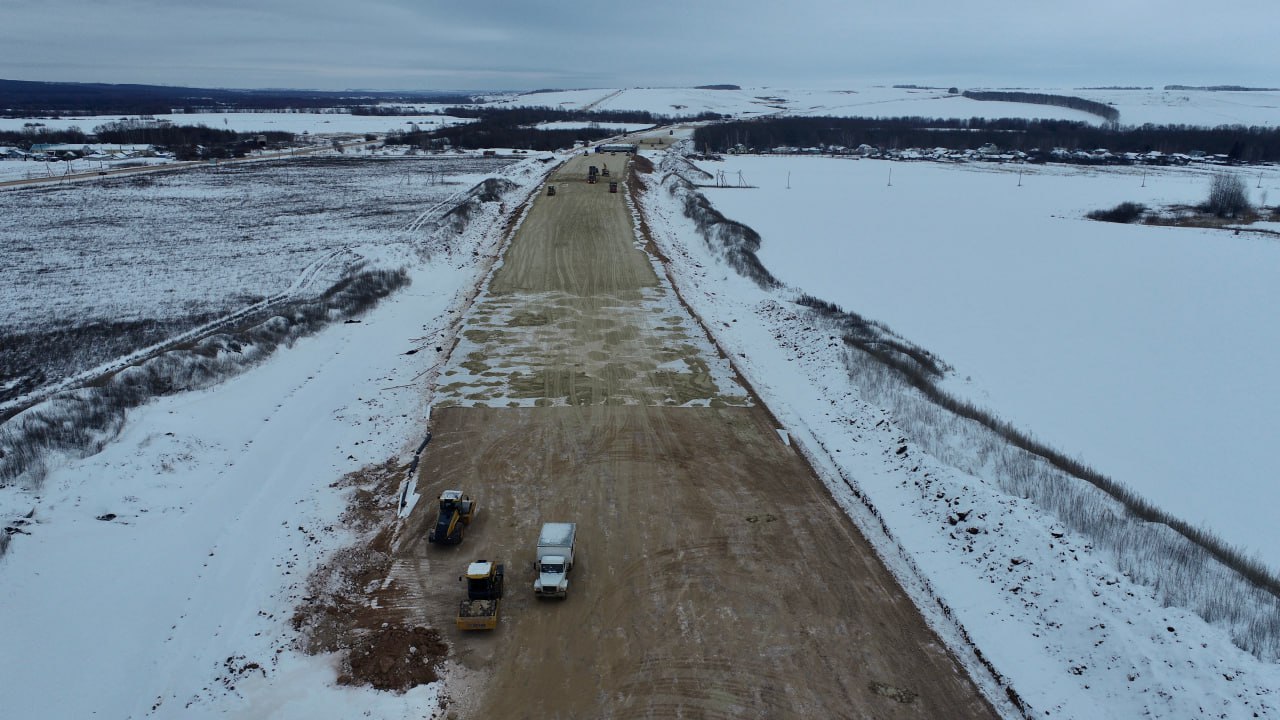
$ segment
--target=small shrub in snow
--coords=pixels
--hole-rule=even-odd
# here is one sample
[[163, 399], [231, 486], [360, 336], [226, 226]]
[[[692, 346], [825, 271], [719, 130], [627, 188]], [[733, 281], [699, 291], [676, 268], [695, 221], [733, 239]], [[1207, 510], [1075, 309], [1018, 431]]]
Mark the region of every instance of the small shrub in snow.
[[911, 384], [932, 387], [934, 381], [941, 378], [949, 368], [931, 353], [901, 338], [881, 323], [869, 320], [856, 313], [843, 310], [837, 305], [806, 294], [797, 299], [797, 303], [813, 309], [833, 323], [839, 330], [845, 344], [867, 353], [911, 380]]
[[1209, 196], [1204, 209], [1218, 217], [1231, 218], [1239, 217], [1252, 211], [1252, 206], [1248, 196], [1248, 190], [1245, 182], [1239, 175], [1226, 172], [1215, 174], [1211, 182]]
[[1087, 217], [1093, 220], [1117, 223], [1132, 223], [1141, 218], [1146, 209], [1142, 204], [1130, 202], [1124, 202], [1108, 210], [1096, 210], [1088, 213]]

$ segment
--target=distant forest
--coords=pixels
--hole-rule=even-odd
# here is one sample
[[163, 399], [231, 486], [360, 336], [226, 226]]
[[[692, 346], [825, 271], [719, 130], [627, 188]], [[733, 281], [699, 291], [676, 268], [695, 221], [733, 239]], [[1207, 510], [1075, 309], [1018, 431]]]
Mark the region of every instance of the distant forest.
[[238, 110], [309, 110], [366, 106], [378, 103], [456, 104], [473, 101], [468, 94], [453, 92], [333, 92], [294, 90], [249, 90], [215, 89], [123, 84], [64, 83], [0, 80], [0, 115], [15, 117], [121, 114], [146, 115], [167, 114], [177, 110], [192, 112], [207, 110], [233, 111]]
[[1234, 162], [1280, 162], [1280, 128], [1232, 126], [1209, 128], [1180, 125], [1148, 125], [1122, 128], [1100, 127], [1084, 122], [1057, 120], [999, 119], [932, 119], [916, 117], [888, 118], [784, 117], [722, 123], [697, 128], [694, 137], [697, 149], [724, 153], [739, 145], [756, 153], [779, 147], [837, 147], [854, 148], [864, 144], [883, 150], [942, 147], [952, 150], [977, 149], [990, 143], [1005, 151], [1017, 151], [1045, 157], [1054, 148], [1089, 151], [1104, 148], [1113, 153], [1158, 151], [1165, 154], [1201, 152], [1226, 156]]
[[666, 115], [634, 110], [589, 110], [531, 106], [510, 108], [470, 107], [449, 107], [442, 110], [443, 114], [458, 117], [479, 119], [492, 124], [515, 125], [557, 121], [606, 122], [655, 125], [664, 123], [721, 119], [721, 115], [711, 111], [695, 115]]
[[1270, 87], [1250, 87], [1234, 85], [1225, 85], [1203, 86], [1179, 85], [1176, 84], [1163, 86], [1165, 90], [1174, 91], [1182, 91], [1186, 90], [1219, 92], [1223, 91], [1242, 92], [1258, 92], [1275, 91], [1280, 90], [1280, 88]]
[[591, 111], [538, 107], [504, 108], [470, 108], [452, 107], [444, 110], [444, 114], [457, 117], [474, 118], [475, 122], [427, 131], [390, 133], [384, 141], [390, 145], [412, 145], [427, 148], [449, 147], [463, 149], [506, 147], [542, 151], [571, 147], [576, 140], [592, 141], [619, 135], [617, 129], [585, 127], [577, 129], [536, 129], [535, 124], [556, 121], [645, 124], [652, 125], [674, 121], [720, 119], [720, 115], [712, 113], [676, 118], [640, 111]]
[[502, 147], [542, 151], [550, 151], [572, 147], [577, 140], [592, 141], [614, 136], [616, 131], [596, 128], [539, 130], [526, 127], [492, 125], [483, 123], [453, 126], [434, 131], [389, 133], [385, 138], [385, 145], [410, 145], [425, 148], [438, 148], [473, 149]]
[[1119, 123], [1120, 113], [1113, 107], [1104, 103], [1073, 96], [1015, 91], [964, 91], [963, 96], [972, 100], [1016, 102], [1070, 108], [1096, 115], [1111, 123]]
[[95, 143], [133, 145], [150, 145], [173, 152], [179, 160], [235, 157], [244, 155], [258, 147], [260, 135], [268, 144], [287, 143], [296, 139], [292, 133], [275, 131], [246, 133], [223, 129], [187, 125], [157, 126], [133, 120], [121, 120], [94, 127], [91, 135], [80, 129], [54, 130], [37, 132], [0, 130], [0, 144], [29, 150], [34, 143], [75, 145]]

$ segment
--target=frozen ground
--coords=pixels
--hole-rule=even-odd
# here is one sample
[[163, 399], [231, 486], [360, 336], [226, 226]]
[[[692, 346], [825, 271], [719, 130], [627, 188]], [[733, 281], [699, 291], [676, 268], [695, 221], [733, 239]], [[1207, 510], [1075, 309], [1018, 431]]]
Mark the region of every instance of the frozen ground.
[[[749, 405], [751, 400], [740, 392], [728, 361], [718, 355], [700, 332], [687, 326], [687, 313], [668, 287], [640, 289], [638, 300], [620, 307], [608, 304], [597, 306], [563, 292], [523, 293], [515, 300], [502, 295], [485, 295], [467, 318], [468, 328], [460, 338], [449, 366], [443, 370], [433, 403], [438, 407], [541, 407], [573, 404], [571, 396], [548, 398], [558, 365], [566, 357], [581, 357], [572, 368], [584, 378], [621, 377], [610, 390], [610, 404], [634, 405], [668, 393], [666, 405], [689, 407]], [[621, 328], [613, 332], [581, 333], [578, 328], [600, 326]], [[652, 320], [640, 334], [631, 323], [638, 318]], [[660, 351], [649, 347], [644, 342], [659, 342]], [[540, 314], [531, 315], [529, 307], [541, 307]], [[694, 375], [706, 375], [705, 380], [692, 381]], [[707, 388], [720, 388], [719, 392], [706, 392]]]
[[[1270, 363], [1257, 361], [1280, 353], [1274, 310], [1280, 303], [1280, 244], [1274, 236], [1185, 228], [1116, 225], [1085, 220], [1085, 212], [1131, 200], [1147, 204], [1198, 203], [1206, 196], [1210, 177], [1203, 171], [1092, 170], [1054, 166], [1026, 167], [1020, 182], [1014, 166], [915, 164], [800, 158], [734, 158], [704, 166], [735, 178], [738, 171], [758, 189], [706, 190], [721, 211], [762, 233], [761, 260], [786, 283], [886, 324], [955, 367], [951, 388], [1136, 490], [1177, 516], [1204, 526], [1280, 568], [1280, 534], [1271, 509], [1280, 503], [1280, 458], [1274, 453], [1271, 425], [1280, 394]], [[1267, 194], [1280, 200], [1280, 173], [1249, 181], [1255, 201]]]
[[[1226, 631], [1181, 608], [1163, 606], [1150, 591], [1117, 571], [1114, 558], [1031, 503], [1002, 491], [997, 477], [1010, 457], [973, 430], [935, 412], [923, 438], [907, 438], [906, 418], [868, 400], [885, 380], [865, 371], [854, 381], [845, 363], [849, 355], [833, 330], [793, 302], [800, 292], [865, 290], [870, 274], [887, 274], [873, 285], [881, 307], [905, 306], [960, 322], [973, 333], [983, 324], [1016, 336], [1024, 327], [1010, 328], [1003, 315], [1052, 292], [1053, 279], [1036, 270], [1029, 275], [1052, 288], [1027, 298], [1008, 292], [991, 322], [992, 307], [971, 308], [965, 298], [998, 295], [1003, 275], [994, 269], [968, 277], [986, 261], [1008, 271], [1011, 260], [1041, 252], [1056, 263], [1062, 254], [1024, 245], [1037, 239], [1019, 232], [1019, 213], [1008, 208], [1017, 176], [997, 175], [1003, 186], [969, 169], [906, 166], [918, 184], [893, 185], [910, 203], [876, 192], [886, 165], [850, 162], [820, 173], [817, 166], [806, 166], [807, 185], [786, 192], [785, 182], [753, 164], [754, 180], [776, 191], [727, 190], [712, 195], [729, 216], [749, 204], [768, 248], [772, 242], [779, 251], [764, 256], [792, 287], [767, 292], [739, 276], [705, 243], [667, 183], [650, 187], [642, 206], [682, 294], [827, 483], [836, 499], [860, 524], [945, 639], [966, 634], [1022, 700], [1027, 717], [1114, 718], [1277, 717], [1280, 666], [1259, 660], [1235, 647]], [[964, 229], [961, 201], [947, 200], [948, 192], [977, 203], [963, 188], [971, 184], [1005, 199], [1000, 219], [983, 233]], [[884, 237], [886, 246], [903, 245], [895, 266], [862, 260], [850, 227], [859, 221], [870, 228], [900, 228]], [[1033, 222], [1032, 229], [1052, 240], [1054, 222], [1085, 229], [1076, 239], [1085, 243], [1094, 225], [1079, 225], [1074, 214]], [[1008, 254], [976, 255], [996, 234], [1020, 245]], [[837, 178], [868, 171], [862, 200]], [[966, 284], [931, 288], [940, 273], [933, 265], [946, 266]], [[953, 225], [947, 232], [914, 237], [928, 218]], [[1038, 384], [1054, 386], [1058, 364], [1040, 369]], [[788, 253], [807, 259], [804, 273], [777, 258]], [[1090, 293], [1066, 290], [1065, 304], [1080, 304]], [[1070, 193], [1067, 205], [1093, 203], [1088, 193]], [[1202, 448], [1218, 458], [1236, 451], [1237, 446]], [[801, 283], [839, 277], [817, 290]], [[822, 196], [823, 183], [838, 187], [838, 197]], [[1062, 202], [1065, 188], [1045, 194]], [[945, 461], [925, 450], [926, 444], [946, 455]], [[1099, 512], [1124, 514], [1104, 502]], [[930, 336], [912, 338], [934, 349]], [[816, 237], [829, 238], [815, 255]], [[1093, 301], [1095, 315], [1111, 310]], [[950, 313], [957, 304], [971, 314]], [[848, 308], [867, 311], [851, 300]]]
[[[310, 571], [332, 551], [353, 542], [339, 521], [350, 491], [335, 484], [345, 473], [390, 459], [405, 461], [424, 434], [427, 397], [423, 390], [448, 347], [461, 307], [485, 269], [475, 258], [493, 254], [500, 233], [499, 202], [484, 203], [463, 235], [447, 227], [449, 250], [411, 268], [412, 283], [354, 323], [337, 325], [284, 349], [265, 363], [210, 390], [164, 397], [130, 413], [122, 436], [91, 459], [57, 461], [39, 494], [4, 489], [0, 501], [6, 521], [31, 511], [0, 563], [0, 637], [11, 651], [0, 657], [0, 688], [6, 717], [353, 717], [422, 718], [435, 710], [435, 684], [400, 695], [336, 686], [334, 656], [307, 657], [295, 652], [289, 621]], [[540, 178], [540, 165], [508, 168], [507, 176], [529, 187]]]

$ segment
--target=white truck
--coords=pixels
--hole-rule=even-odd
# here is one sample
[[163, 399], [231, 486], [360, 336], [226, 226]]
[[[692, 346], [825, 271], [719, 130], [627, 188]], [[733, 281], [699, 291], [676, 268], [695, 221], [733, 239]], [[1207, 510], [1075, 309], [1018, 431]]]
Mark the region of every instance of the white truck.
[[568, 585], [568, 574], [574, 563], [576, 535], [576, 523], [544, 523], [538, 541], [535, 565], [536, 578], [533, 585], [535, 596], [566, 598]]

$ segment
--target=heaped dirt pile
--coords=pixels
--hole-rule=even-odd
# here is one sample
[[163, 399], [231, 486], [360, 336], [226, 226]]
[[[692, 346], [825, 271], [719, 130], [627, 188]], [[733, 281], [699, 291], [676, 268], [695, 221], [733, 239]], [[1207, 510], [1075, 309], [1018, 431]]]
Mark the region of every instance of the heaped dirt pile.
[[651, 160], [648, 158], [637, 154], [631, 157], [631, 164], [637, 173], [647, 174], [654, 172], [654, 166]]
[[430, 683], [438, 679], [437, 669], [448, 653], [448, 647], [437, 631], [421, 627], [408, 628], [393, 626], [374, 631], [357, 639], [349, 652], [350, 673], [338, 677], [338, 683], [352, 685], [367, 684], [382, 690], [405, 691], [417, 685]]
[[294, 612], [293, 627], [299, 632], [298, 647], [306, 653], [344, 652], [338, 682], [351, 685], [369, 685], [378, 689], [401, 691], [438, 679], [437, 669], [448, 653], [448, 647], [436, 630], [404, 624], [403, 614], [392, 609], [397, 605], [390, 596], [399, 590], [383, 583], [391, 567], [391, 541], [394, 535], [399, 485], [408, 468], [392, 461], [349, 474], [334, 486], [354, 488], [342, 518], [344, 525], [356, 533], [356, 543], [340, 549], [308, 578], [308, 592]]

